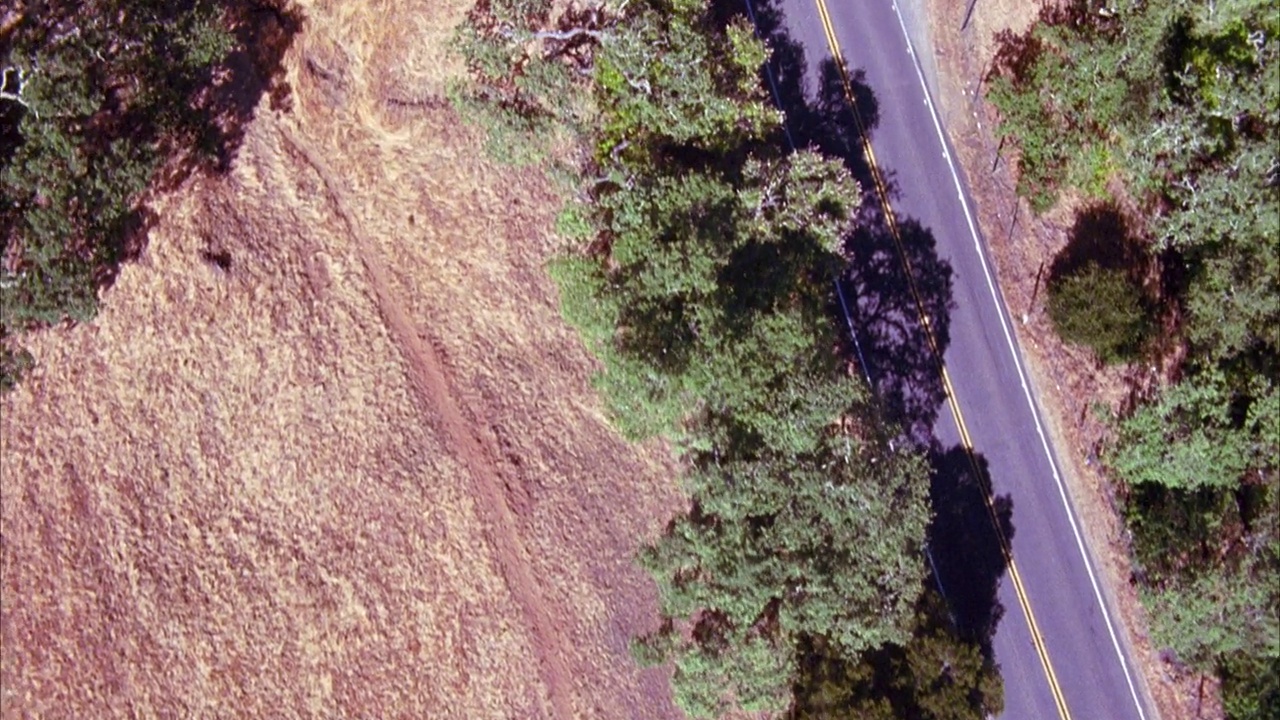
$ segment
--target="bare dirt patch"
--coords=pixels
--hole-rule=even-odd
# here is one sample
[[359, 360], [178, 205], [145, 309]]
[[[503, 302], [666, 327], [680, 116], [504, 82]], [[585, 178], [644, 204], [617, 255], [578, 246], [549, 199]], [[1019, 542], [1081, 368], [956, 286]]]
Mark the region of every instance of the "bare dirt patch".
[[995, 35], [1002, 30], [1023, 31], [1037, 18], [1041, 3], [1000, 0], [954, 3], [925, 0], [938, 73], [939, 104], [959, 160], [963, 163], [977, 206], [978, 217], [993, 255], [1003, 296], [1015, 321], [1017, 335], [1062, 460], [1074, 506], [1081, 515], [1090, 550], [1105, 579], [1104, 589], [1121, 616], [1124, 634], [1159, 713], [1166, 718], [1220, 716], [1205, 695], [1201, 677], [1189, 675], [1163, 659], [1148, 639], [1145, 613], [1131, 579], [1129, 540], [1114, 490], [1100, 470], [1097, 454], [1108, 430], [1093, 411], [1096, 404], [1112, 412], [1129, 401], [1131, 389], [1147, 384], [1163, 370], [1153, 367], [1102, 368], [1086, 349], [1065, 345], [1055, 335], [1045, 309], [1045, 281], [1054, 255], [1067, 244], [1075, 213], [1090, 201], [1070, 196], [1039, 218], [1015, 195], [1011, 148], [1002, 148], [994, 134], [996, 112], [981, 97], [996, 49]]
[[274, 112], [264, 101], [227, 176], [194, 179], [156, 203], [161, 218], [139, 263], [124, 268], [94, 324], [45, 332], [30, 340], [39, 367], [0, 407], [0, 553], [4, 615], [0, 625], [0, 715], [9, 716], [492, 717], [677, 717], [662, 670], [638, 670], [628, 654], [629, 638], [656, 623], [656, 591], [631, 559], [642, 538], [654, 536], [680, 501], [665, 448], [629, 446], [612, 434], [588, 381], [595, 365], [558, 313], [554, 287], [542, 268], [557, 248], [549, 229], [554, 199], [540, 176], [492, 167], [443, 98], [445, 79], [459, 69], [443, 45], [468, 2], [303, 3], [304, 26], [285, 60], [291, 110]]

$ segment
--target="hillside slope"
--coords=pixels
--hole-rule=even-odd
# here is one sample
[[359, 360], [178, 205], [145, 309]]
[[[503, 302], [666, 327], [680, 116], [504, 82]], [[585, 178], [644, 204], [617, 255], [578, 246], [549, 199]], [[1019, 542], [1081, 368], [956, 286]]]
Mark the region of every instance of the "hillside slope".
[[631, 557], [643, 538], [653, 536], [680, 502], [664, 448], [627, 446], [609, 429], [589, 383], [593, 362], [558, 314], [554, 287], [542, 267], [558, 248], [549, 230], [554, 201], [540, 176], [491, 167], [443, 97], [444, 81], [456, 69], [443, 48], [467, 3], [304, 3], [304, 26], [286, 57], [291, 109], [272, 112], [265, 99], [227, 176], [195, 179], [156, 203], [161, 218], [140, 261], [124, 269], [92, 325], [46, 331], [29, 340], [38, 368], [0, 407], [3, 604], [0, 645], [3, 716], [9, 716], [664, 717], [676, 715], [662, 671], [639, 671], [628, 654], [628, 639], [656, 622], [655, 590]]

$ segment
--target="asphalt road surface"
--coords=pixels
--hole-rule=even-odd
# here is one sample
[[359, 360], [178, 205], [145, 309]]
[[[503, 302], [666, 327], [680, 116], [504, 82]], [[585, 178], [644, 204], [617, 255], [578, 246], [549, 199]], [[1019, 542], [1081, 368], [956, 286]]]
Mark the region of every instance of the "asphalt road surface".
[[[1012, 322], [1005, 310], [973, 218], [961, 171], [951, 163], [947, 142], [908, 44], [906, 28], [891, 0], [827, 0], [826, 13], [857, 89], [855, 96], [871, 120], [867, 132], [877, 165], [892, 186], [890, 202], [900, 223], [914, 229], [915, 265], [928, 268], [931, 253], [951, 267], [950, 311], [933, 322], [946, 341], [943, 358], [976, 455], [987, 464], [992, 492], [1008, 510], [1009, 546], [1061, 695], [1072, 719], [1089, 720], [1156, 718], [1140, 686], [1137, 670], [1118, 639], [1121, 632], [1115, 612], [1108, 613], [1084, 546], [1036, 408], [1026, 388], [1028, 381], [1012, 339]], [[993, 576], [995, 597], [1003, 607], [992, 643], [1005, 683], [1005, 719], [1060, 718], [1053, 682], [1035, 646], [1028, 618], [1006, 567]], [[803, 61], [774, 57], [775, 86], [793, 81], [802, 63], [808, 101], [817, 106], [824, 64], [832, 55], [817, 0], [754, 0], [753, 9], [767, 28], [772, 16], [774, 39], [785, 36], [803, 51]], [[933, 403], [932, 432], [942, 453], [961, 444], [960, 428], [945, 403]], [[962, 595], [966, 587], [944, 588], [944, 593]]]

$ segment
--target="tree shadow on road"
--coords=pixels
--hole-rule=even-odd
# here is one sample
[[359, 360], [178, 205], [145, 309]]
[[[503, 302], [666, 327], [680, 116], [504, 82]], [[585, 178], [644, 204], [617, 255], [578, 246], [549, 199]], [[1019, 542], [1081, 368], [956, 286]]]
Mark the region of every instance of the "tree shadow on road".
[[969, 640], [981, 643], [986, 656], [991, 659], [991, 640], [1005, 609], [997, 598], [999, 580], [1006, 570], [1006, 560], [1001, 541], [1011, 542], [1014, 534], [1011, 518], [1013, 507], [1009, 496], [992, 497], [988, 503], [990, 481], [986, 460], [979, 454], [970, 455], [961, 445], [944, 450], [936, 445], [929, 454], [933, 470], [930, 491], [934, 517], [928, 531], [928, 541], [935, 578], [947, 600], [959, 632]]
[[864, 134], [869, 142], [883, 119], [881, 105], [862, 70], [848, 67], [849, 93], [827, 46], [806, 48], [788, 34], [779, 0], [719, 0], [726, 18], [734, 11], [752, 21], [772, 53], [762, 77], [785, 115], [785, 127], [776, 140], [796, 148], [811, 148], [841, 159], [865, 191], [857, 228], [845, 240], [847, 266], [841, 281], [843, 300], [835, 312], [849, 323], [848, 356], [861, 367], [889, 417], [899, 424], [914, 446], [925, 449], [932, 468], [930, 496], [934, 515], [928, 534], [935, 584], [945, 592], [958, 634], [980, 646], [988, 662], [992, 660], [991, 641], [1004, 609], [996, 597], [998, 583], [1006, 565], [1000, 538], [1012, 539], [1012, 502], [1007, 496], [987, 501], [990, 483], [985, 459], [977, 455], [972, 460], [962, 447], [940, 448], [932, 432], [946, 396], [938, 363], [949, 343], [953, 284], [951, 264], [939, 256], [934, 232], [911, 217], [886, 218], [884, 205], [901, 197], [891, 168], [880, 168], [876, 178], [863, 150]]
[[[865, 72], [857, 69], [848, 69], [851, 93], [857, 106], [856, 114], [846, 95], [838, 67], [825, 48], [811, 49], [809, 56], [801, 44], [789, 36], [783, 24], [783, 12], [775, 0], [719, 0], [717, 4], [726, 18], [745, 14], [747, 20], [754, 20], [757, 33], [770, 49], [770, 59], [762, 73], [762, 78], [785, 117], [785, 122], [776, 141], [797, 148], [812, 148], [832, 157], [841, 159], [864, 190], [874, 187], [870, 168], [862, 151], [862, 129], [869, 133], [880, 123], [879, 103], [865, 80]], [[867, 200], [875, 199], [868, 193]]]
[[[856, 228], [844, 241], [847, 266], [840, 280], [845, 302], [833, 310], [849, 322], [848, 355], [860, 367], [889, 415], [921, 448], [929, 445], [937, 412], [945, 396], [936, 360], [948, 346], [953, 274], [948, 263], [938, 256], [934, 233], [912, 218], [900, 217], [893, 223], [886, 217], [879, 188], [891, 203], [899, 195], [891, 172], [879, 167], [880, 177], [875, 176], [863, 150], [863, 134], [872, 135], [882, 120], [880, 103], [861, 69], [848, 68], [848, 94], [838, 67], [825, 47], [808, 49], [789, 36], [783, 24], [783, 13], [776, 0], [754, 0], [750, 3], [721, 0], [754, 18], [759, 35], [771, 49], [771, 58], [762, 75], [785, 116], [785, 126], [776, 141], [798, 148], [811, 148], [842, 161], [864, 190]], [[927, 317], [933, 337], [932, 347], [921, 316]]]
[[[887, 414], [919, 446], [929, 446], [937, 414], [946, 398], [937, 361], [925, 325], [927, 321], [939, 354], [948, 345], [952, 279], [949, 265], [937, 256], [933, 234], [912, 218], [899, 223], [896, 237], [875, 212], [876, 218], [859, 226], [845, 243], [850, 263], [841, 281], [852, 347]], [[915, 293], [908, 281], [904, 255], [915, 280]]]

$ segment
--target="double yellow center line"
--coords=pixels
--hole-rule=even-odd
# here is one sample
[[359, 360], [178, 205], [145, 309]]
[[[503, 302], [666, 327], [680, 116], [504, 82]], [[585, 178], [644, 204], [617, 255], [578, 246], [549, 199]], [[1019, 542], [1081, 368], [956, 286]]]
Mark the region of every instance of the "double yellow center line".
[[958, 428], [963, 446], [975, 479], [980, 483], [990, 518], [995, 529], [1014, 589], [1030, 630], [1032, 639], [1061, 719], [1071, 720], [1071, 716], [1048, 654], [1046, 646], [1012, 555], [1011, 547], [992, 501], [991, 489], [977, 461], [970, 435], [944, 362], [942, 351], [937, 342], [902, 241], [895, 215], [890, 203], [888, 191], [860, 115], [840, 46], [833, 27], [825, 0], [815, 0], [827, 40], [860, 136], [862, 148], [889, 231], [894, 241], [923, 330], [943, 385], [951, 412]]

